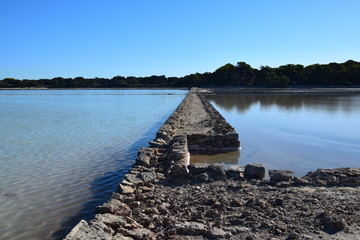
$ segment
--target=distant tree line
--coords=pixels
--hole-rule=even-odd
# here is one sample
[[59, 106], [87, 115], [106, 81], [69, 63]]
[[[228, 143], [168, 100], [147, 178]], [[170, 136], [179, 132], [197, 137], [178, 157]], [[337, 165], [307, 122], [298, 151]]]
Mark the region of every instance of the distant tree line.
[[0, 88], [117, 88], [140, 87], [192, 87], [196, 86], [200, 87], [211, 86], [245, 86], [250, 87], [254, 86], [271, 87], [308, 86], [360, 86], [360, 63], [349, 59], [347, 62], [341, 63], [317, 64], [310, 65], [305, 67], [299, 64], [289, 64], [274, 68], [267, 66], [262, 66], [258, 69], [253, 68], [248, 64], [244, 62], [239, 62], [235, 65], [229, 63], [212, 72], [190, 74], [183, 77], [152, 76], [148, 77], [130, 77], [116, 76], [110, 79], [106, 78], [85, 78], [81, 77], [71, 78], [66, 78], [58, 77], [51, 79], [43, 79], [35, 80], [6, 78], [0, 81]]

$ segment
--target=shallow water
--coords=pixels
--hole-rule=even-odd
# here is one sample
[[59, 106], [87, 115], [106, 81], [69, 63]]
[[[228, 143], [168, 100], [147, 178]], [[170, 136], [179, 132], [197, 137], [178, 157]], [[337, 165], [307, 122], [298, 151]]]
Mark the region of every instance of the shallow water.
[[[236, 130], [239, 134], [241, 145], [241, 150], [237, 158], [235, 153], [230, 153], [226, 161], [230, 164], [236, 162], [240, 165], [258, 162], [263, 164], [268, 169], [292, 169], [298, 177], [310, 171], [320, 168], [353, 167], [360, 167], [360, 95], [316, 94], [285, 94], [281, 95], [267, 94], [260, 95], [224, 95], [208, 96], [208, 98], [215, 107]], [[196, 157], [195, 161], [223, 162], [224, 154], [216, 159], [216, 156], [210, 156]]]
[[186, 91], [174, 90], [6, 90], [0, 90], [0, 229], [0, 239], [60, 239], [81, 219], [88, 219], [92, 217], [96, 206], [106, 201], [116, 188], [118, 183], [134, 161], [138, 149], [148, 146], [147, 142], [153, 139], [157, 130], [183, 99]]

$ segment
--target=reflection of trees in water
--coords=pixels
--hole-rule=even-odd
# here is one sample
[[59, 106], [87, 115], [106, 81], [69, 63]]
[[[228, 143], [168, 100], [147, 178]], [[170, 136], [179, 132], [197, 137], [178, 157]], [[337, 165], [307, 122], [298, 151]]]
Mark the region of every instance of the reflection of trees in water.
[[238, 164], [238, 161], [240, 157], [240, 151], [234, 151], [232, 152], [226, 153], [222, 153], [211, 155], [193, 155], [191, 154], [190, 158], [190, 162], [193, 163], [206, 163], [213, 164], [217, 163], [232, 164]]
[[235, 109], [240, 113], [247, 111], [253, 104], [260, 104], [261, 109], [265, 110], [271, 107], [276, 106], [285, 111], [295, 111], [303, 108], [304, 107], [320, 111], [325, 111], [331, 113], [339, 111], [346, 112], [350, 112], [354, 110], [354, 108], [359, 108], [360, 95], [354, 94], [283, 94], [240, 94], [236, 95], [210, 95], [206, 97], [210, 100], [214, 102], [226, 111], [230, 111]]

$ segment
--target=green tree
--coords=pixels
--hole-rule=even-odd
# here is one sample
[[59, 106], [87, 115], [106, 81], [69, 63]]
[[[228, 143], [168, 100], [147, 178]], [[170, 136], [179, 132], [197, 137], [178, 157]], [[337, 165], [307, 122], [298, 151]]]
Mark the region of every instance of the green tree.
[[276, 69], [276, 73], [280, 76], [285, 76], [289, 78], [289, 84], [292, 85], [300, 85], [304, 84], [302, 83], [304, 79], [304, 66], [299, 64], [296, 65], [292, 64], [289, 64], [281, 66], [280, 67]]
[[287, 88], [289, 83], [289, 78], [286, 76], [278, 76], [275, 71], [270, 71], [266, 73], [265, 82], [267, 87], [283, 88]]

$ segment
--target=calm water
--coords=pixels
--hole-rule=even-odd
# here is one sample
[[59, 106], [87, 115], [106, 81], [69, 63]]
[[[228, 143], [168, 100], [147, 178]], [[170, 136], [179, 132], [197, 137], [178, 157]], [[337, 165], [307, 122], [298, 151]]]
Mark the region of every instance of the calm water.
[[173, 90], [30, 90], [8, 91], [0, 90], [0, 239], [42, 239], [61, 238], [82, 218], [88, 219], [93, 216], [95, 207], [108, 199], [112, 191], [116, 190], [117, 184], [134, 161], [137, 150], [146, 146], [148, 141], [153, 139], [157, 130], [182, 100], [186, 91]]
[[[241, 143], [241, 151], [237, 154], [232, 152], [225, 163], [243, 165], [258, 162], [263, 164], [268, 169], [293, 169], [298, 177], [310, 171], [320, 168], [353, 167], [360, 167], [360, 95], [307, 95], [303, 94], [281, 95], [227, 95], [207, 96], [210, 101], [236, 130], [239, 134]], [[214, 162], [218, 161], [223, 162], [224, 155], [217, 159], [213, 155], [209, 161]], [[204, 161], [207, 157], [200, 159], [196, 157], [195, 161]]]

